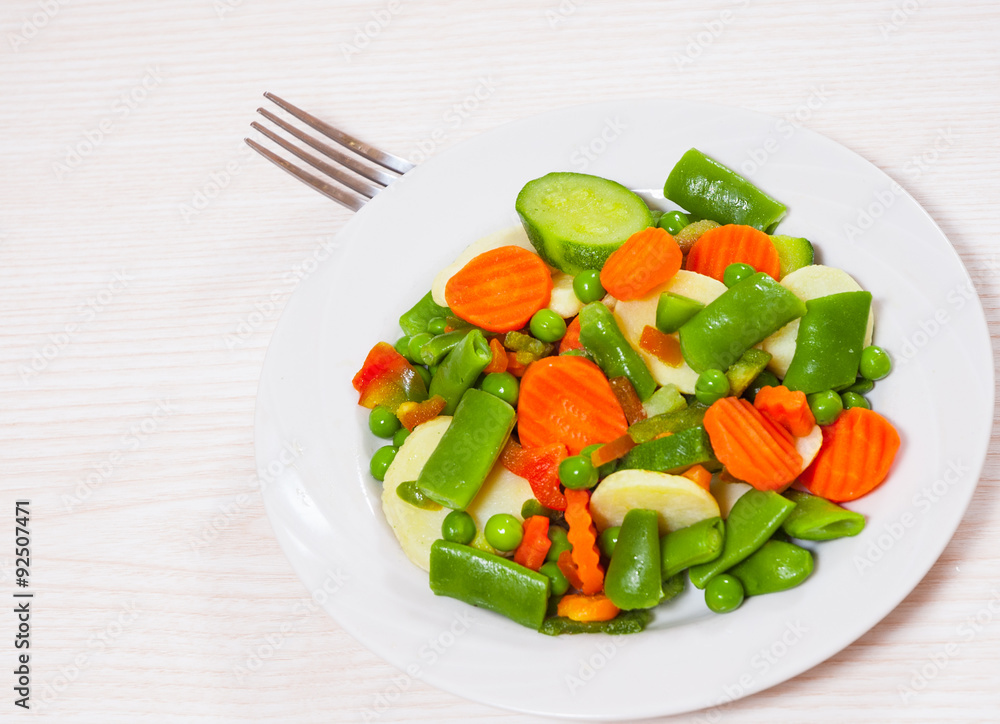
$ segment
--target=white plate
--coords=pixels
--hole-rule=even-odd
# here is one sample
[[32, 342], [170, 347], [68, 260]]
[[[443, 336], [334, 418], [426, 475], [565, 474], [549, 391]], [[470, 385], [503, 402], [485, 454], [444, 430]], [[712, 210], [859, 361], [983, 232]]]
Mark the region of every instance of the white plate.
[[[278, 325], [263, 368], [256, 414], [256, 451], [265, 504], [281, 546], [316, 599], [355, 638], [405, 673], [386, 691], [395, 692], [414, 677], [471, 700], [531, 713], [595, 719], [649, 717], [712, 707], [775, 685], [827, 659], [873, 627], [917, 585], [951, 539], [976, 485], [990, 437], [993, 405], [993, 366], [986, 321], [966, 270], [943, 234], [917, 203], [874, 166], [829, 139], [757, 113], [691, 102], [644, 100], [597, 104], [563, 110], [503, 126], [443, 153], [417, 168], [359, 212], [338, 236], [346, 251], [300, 284]], [[889, 480], [853, 507], [868, 515], [868, 527], [859, 537], [819, 545], [815, 575], [793, 591], [748, 600], [736, 613], [711, 615], [695, 591], [657, 612], [655, 623], [640, 636], [543, 636], [486, 611], [431, 595], [425, 573], [406, 561], [380, 511], [380, 486], [368, 473], [368, 459], [377, 446], [350, 382], [374, 342], [398, 338], [397, 317], [428, 290], [435, 274], [473, 240], [517, 222], [513, 200], [525, 182], [554, 170], [588, 171], [657, 194], [674, 162], [691, 146], [746, 174], [791, 209], [779, 231], [812, 239], [823, 262], [847, 269], [874, 296], [877, 316], [876, 341], [894, 354], [897, 369], [870, 395], [873, 406], [900, 427], [903, 444]]]

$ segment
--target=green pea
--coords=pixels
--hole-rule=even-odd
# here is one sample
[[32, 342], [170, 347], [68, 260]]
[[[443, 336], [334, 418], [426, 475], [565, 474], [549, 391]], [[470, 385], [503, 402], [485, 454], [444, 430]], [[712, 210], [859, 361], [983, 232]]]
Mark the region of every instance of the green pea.
[[488, 519], [484, 528], [484, 532], [487, 542], [495, 549], [506, 552], [515, 550], [520, 544], [523, 537], [523, 526], [512, 514], [500, 513], [492, 516]]
[[552, 596], [561, 596], [566, 593], [569, 587], [569, 583], [565, 576], [559, 568], [556, 562], [551, 561], [543, 564], [538, 571], [550, 579], [550, 590]]
[[600, 270], [586, 270], [574, 276], [573, 286], [574, 292], [579, 300], [585, 304], [601, 300], [606, 295], [606, 291], [600, 281]]
[[532, 335], [537, 339], [543, 342], [550, 343], [558, 341], [565, 335], [567, 326], [564, 319], [550, 309], [541, 309], [533, 315], [530, 321], [529, 326]]
[[742, 583], [734, 576], [726, 574], [721, 574], [712, 578], [705, 587], [705, 600], [710, 610], [716, 613], [726, 613], [737, 609], [742, 603], [745, 595]]
[[841, 396], [831, 390], [822, 392], [814, 393], [807, 396], [808, 403], [818, 425], [829, 425], [836, 421], [844, 407]]
[[442, 539], [461, 544], [468, 544], [475, 538], [476, 532], [476, 525], [471, 515], [464, 511], [454, 510], [447, 515], [442, 522]]
[[398, 353], [407, 358], [408, 352], [408, 347], [410, 340], [409, 335], [401, 337], [395, 342], [394, 347]]
[[368, 423], [371, 432], [378, 437], [387, 439], [392, 438], [395, 433], [400, 429], [401, 425], [395, 414], [386, 408], [381, 406], [377, 406], [370, 411]]
[[890, 372], [892, 368], [892, 363], [889, 354], [882, 348], [874, 345], [870, 345], [862, 350], [860, 365], [860, 371], [862, 376], [867, 379], [874, 381], [879, 380], [887, 376]]
[[407, 347], [407, 358], [412, 362], [419, 362], [420, 358], [419, 353], [422, 346], [434, 338], [429, 332], [422, 332], [411, 337]]
[[521, 515], [522, 519], [526, 520], [531, 517], [538, 516], [549, 518], [550, 521], [558, 518], [561, 514], [560, 512], [546, 507], [537, 500], [533, 498], [528, 498], [521, 507]]
[[414, 365], [415, 369], [424, 382], [425, 386], [429, 386], [432, 378], [432, 375], [430, 371], [427, 367], [417, 364], [419, 365]]
[[701, 373], [698, 378], [695, 385], [695, 396], [698, 401], [706, 405], [711, 405], [716, 401], [728, 395], [730, 391], [730, 384], [728, 379], [724, 372], [716, 369], [708, 369]]
[[379, 448], [373, 455], [370, 462], [370, 470], [373, 477], [380, 481], [384, 481], [385, 475], [399, 448], [389, 445]]
[[557, 561], [561, 552], [571, 549], [571, 545], [568, 540], [566, 529], [559, 526], [550, 525], [547, 535], [551, 543], [550, 548], [546, 556], [546, 561]]
[[[615, 472], [618, 462], [616, 459], [602, 465], [597, 469], [599, 478], [602, 479]], [[599, 443], [594, 443], [586, 447], [581, 451], [580, 455], [590, 460], [594, 452], [603, 445]]]
[[781, 383], [775, 375], [769, 371], [763, 370], [753, 381], [744, 393], [744, 397], [753, 403], [757, 394], [762, 388], [767, 386], [774, 387], [779, 386]]
[[843, 409], [846, 410], [856, 407], [860, 407], [866, 409], [871, 409], [871, 406], [867, 399], [861, 395], [854, 392], [845, 392], [840, 395], [842, 401]]
[[727, 266], [724, 272], [723, 281], [727, 288], [731, 287], [743, 280], [755, 274], [756, 270], [750, 265], [743, 263], [734, 263]]
[[479, 386], [483, 391], [493, 395], [514, 407], [517, 402], [519, 391], [519, 382], [515, 376], [506, 372], [501, 373], [491, 373], [484, 376]]
[[600, 535], [598, 541], [598, 546], [600, 550], [607, 558], [611, 558], [615, 546], [617, 542], [620, 530], [620, 525], [605, 529]]
[[397, 448], [401, 447], [411, 432], [404, 427], [400, 427], [400, 429], [396, 431], [392, 438], [392, 445]]
[[685, 227], [690, 224], [690, 220], [687, 215], [679, 211], [670, 211], [664, 213], [660, 218], [657, 225], [667, 231], [672, 235], [676, 234]]
[[427, 331], [433, 335], [438, 335], [444, 333], [447, 326], [447, 320], [443, 317], [433, 317], [428, 322]]
[[558, 474], [560, 483], [569, 489], [591, 489], [598, 483], [598, 472], [589, 459], [581, 455], [566, 457], [559, 465]]

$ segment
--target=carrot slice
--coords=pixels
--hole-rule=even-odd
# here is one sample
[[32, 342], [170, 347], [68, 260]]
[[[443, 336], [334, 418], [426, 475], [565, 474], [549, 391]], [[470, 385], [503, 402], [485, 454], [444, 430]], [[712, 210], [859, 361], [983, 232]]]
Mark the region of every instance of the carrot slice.
[[647, 415], [640, 399], [635, 391], [634, 387], [628, 377], [621, 376], [613, 378], [609, 382], [613, 392], [624, 412], [628, 424], [631, 425], [639, 421], [646, 419]]
[[703, 465], [697, 464], [680, 474], [684, 477], [690, 480], [706, 490], [710, 489], [712, 474]]
[[562, 597], [557, 606], [557, 615], [579, 622], [598, 621], [608, 621], [617, 616], [620, 610], [603, 594], [597, 594], [590, 596], [582, 594], [569, 594]]
[[640, 298], [671, 279], [680, 270], [684, 255], [674, 238], [665, 230], [658, 227], [649, 227], [634, 234], [609, 256], [601, 270], [600, 279], [605, 290], [619, 300], [632, 300]]
[[561, 341], [558, 351], [561, 354], [570, 350], [585, 350], [584, 346], [579, 342], [580, 330], [580, 323], [578, 315], [568, 324], [566, 332]]
[[782, 490], [796, 478], [802, 466], [802, 459], [789, 432], [756, 409], [747, 401], [740, 398], [727, 397], [714, 402], [705, 415], [704, 424], [716, 456], [733, 475], [760, 490]]
[[572, 562], [576, 565], [581, 585], [579, 590], [588, 595], [597, 593], [603, 589], [604, 579], [604, 572], [600, 565], [600, 554], [596, 545], [597, 535], [588, 506], [591, 494], [586, 490], [566, 489], [565, 494], [567, 505], [564, 516], [569, 527], [567, 537], [571, 547]]
[[603, 445], [592, 453], [591, 458], [592, 463], [595, 467], [599, 467], [607, 463], [622, 457], [630, 451], [636, 444], [633, 438], [627, 433], [612, 441]]
[[766, 386], [760, 389], [753, 403], [756, 408], [784, 427], [795, 437], [807, 436], [815, 425], [815, 418], [809, 406], [805, 393], [801, 391], [792, 391], [782, 385], [777, 387]]
[[640, 348], [652, 354], [669, 366], [678, 367], [684, 362], [678, 338], [674, 335], [667, 334], [652, 325], [645, 325], [642, 331], [639, 342]]
[[573, 561], [571, 550], [562, 550], [557, 559], [557, 566], [569, 582], [572, 587], [577, 590], [581, 590], [584, 585], [579, 575], [578, 568]]
[[734, 263], [744, 263], [750, 265], [758, 272], [763, 272], [778, 280], [780, 272], [780, 262], [777, 250], [769, 236], [763, 232], [749, 226], [729, 224], [711, 229], [703, 234], [694, 245], [687, 256], [686, 269], [722, 281], [726, 267]]
[[899, 434], [890, 422], [876, 412], [855, 406], [842, 413], [833, 424], [823, 428], [823, 444], [818, 454], [811, 464], [799, 477], [800, 482], [812, 493], [836, 502], [844, 502], [854, 500], [868, 493], [884, 481], [900, 446]]
[[541, 447], [528, 449], [523, 448], [513, 440], [509, 440], [501, 454], [501, 464], [516, 475], [528, 480], [535, 498], [546, 507], [561, 511], [566, 509], [566, 500], [561, 491], [558, 475], [558, 468], [561, 461], [567, 457], [566, 448], [561, 442]]
[[551, 541], [548, 537], [549, 519], [544, 516], [532, 516], [524, 521], [522, 541], [514, 553], [514, 561], [533, 570], [537, 571], [545, 561], [546, 556], [551, 546]]
[[493, 356], [490, 362], [482, 372], [489, 374], [492, 373], [502, 373], [506, 371], [508, 366], [508, 362], [507, 351], [499, 340], [495, 337], [490, 340], [490, 348]]
[[438, 394], [420, 403], [412, 402], [403, 402], [397, 410], [396, 414], [402, 425], [411, 432], [417, 426], [436, 417], [443, 411], [447, 404], [444, 398]]
[[521, 381], [518, 403], [518, 433], [521, 443], [526, 447], [538, 447], [557, 442], [566, 445], [572, 456], [590, 444], [607, 442], [624, 434], [627, 429], [626, 417], [604, 374], [596, 364], [582, 357], [572, 356], [552, 356], [533, 362], [525, 372]]
[[538, 255], [518, 246], [505, 246], [485, 252], [473, 258], [447, 282], [445, 296], [449, 307], [457, 317], [488, 331], [503, 332], [521, 329], [528, 323], [533, 314], [548, 305], [552, 286], [551, 276], [547, 267]]

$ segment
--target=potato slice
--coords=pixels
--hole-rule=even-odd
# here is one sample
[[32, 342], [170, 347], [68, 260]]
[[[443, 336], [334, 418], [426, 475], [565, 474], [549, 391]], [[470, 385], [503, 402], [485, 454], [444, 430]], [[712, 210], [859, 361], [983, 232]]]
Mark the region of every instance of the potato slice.
[[718, 476], [714, 476], [711, 485], [711, 493], [718, 503], [722, 517], [727, 518], [733, 506], [740, 497], [753, 488], [749, 484], [742, 482], [733, 482], [721, 480]]
[[618, 301], [614, 309], [615, 318], [623, 334], [642, 357], [658, 385], [675, 384], [681, 393], [693, 394], [698, 375], [686, 362], [677, 367], [670, 367], [651, 354], [639, 348], [639, 341], [645, 325], [655, 326], [657, 306], [661, 292], [669, 292], [690, 298], [707, 305], [726, 291], [725, 285], [710, 277], [681, 269], [672, 280], [639, 299], [630, 301]]
[[577, 316], [584, 305], [576, 295], [573, 286], [574, 277], [561, 271], [552, 271], [552, 277], [553, 285], [548, 308], [562, 317], [566, 319]]
[[802, 466], [801, 470], [805, 470], [811, 463], [818, 453], [823, 443], [823, 439], [822, 430], [819, 425], [814, 425], [807, 435], [795, 439], [796, 449], [802, 458]]
[[448, 281], [470, 261], [475, 257], [487, 251], [505, 246], [518, 246], [536, 253], [522, 226], [519, 225], [493, 233], [481, 238], [470, 245], [458, 256], [454, 262], [440, 271], [434, 279], [431, 290], [434, 302], [442, 306], [448, 306], [445, 296], [445, 289]]
[[[810, 265], [792, 272], [781, 280], [780, 284], [791, 291], [804, 301], [839, 293], [855, 291], [862, 291], [862, 287], [846, 272], [838, 268], [821, 265]], [[784, 377], [793, 358], [800, 320], [796, 319], [770, 336], [761, 343], [760, 347], [772, 355], [768, 368], [780, 377]], [[864, 344], [871, 345], [874, 322], [874, 312], [870, 310]]]
[[710, 493], [690, 480], [681, 476], [645, 470], [622, 470], [610, 475], [601, 482], [591, 497], [590, 508], [596, 528], [600, 530], [620, 525], [628, 511], [636, 508], [653, 510], [658, 513], [660, 535], [685, 527], [704, 519], [720, 515], [718, 503]]

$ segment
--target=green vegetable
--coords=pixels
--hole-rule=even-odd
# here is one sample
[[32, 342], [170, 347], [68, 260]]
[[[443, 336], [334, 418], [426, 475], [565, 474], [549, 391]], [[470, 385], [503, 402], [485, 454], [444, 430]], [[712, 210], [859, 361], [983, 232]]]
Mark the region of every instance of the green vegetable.
[[442, 506], [436, 502], [430, 499], [421, 492], [417, 486], [416, 481], [406, 481], [396, 487], [396, 493], [398, 497], [413, 506], [424, 510], [433, 511], [441, 510]]
[[421, 345], [418, 351], [419, 361], [428, 366], [438, 365], [453, 348], [457, 345], [468, 335], [472, 328], [460, 329], [438, 335]]
[[[744, 392], [744, 397], [752, 403], [754, 402], [757, 394], [762, 388], [768, 386], [775, 387], [781, 384], [780, 380], [770, 371], [764, 370], [756, 376]], [[737, 386], [733, 385], [734, 389]]]
[[427, 327], [427, 331], [433, 335], [439, 335], [445, 332], [448, 325], [446, 317], [433, 317], [428, 322]]
[[400, 429], [401, 425], [396, 415], [385, 407], [377, 406], [371, 410], [369, 417], [369, 427], [372, 433], [381, 438], [392, 438], [396, 431]]
[[402, 446], [406, 439], [410, 435], [410, 431], [405, 428], [401, 428], [396, 431], [392, 437], [392, 446], [398, 448]]
[[638, 444], [646, 443], [666, 432], [674, 433], [702, 426], [708, 406], [695, 402], [690, 406], [673, 412], [665, 413], [635, 423], [628, 428], [628, 434]]
[[563, 551], [571, 550], [571, 545], [568, 540], [566, 529], [559, 526], [550, 525], [547, 536], [551, 542], [550, 548], [546, 556], [546, 561], [555, 562]]
[[548, 508], [534, 498], [530, 498], [523, 503], [521, 510], [521, 515], [522, 519], [526, 520], [531, 517], [536, 516], [542, 516], [547, 518], [551, 521], [559, 518], [562, 512]]
[[544, 621], [550, 592], [549, 578], [500, 556], [449, 541], [439, 540], [431, 545], [429, 580], [431, 589], [435, 594], [455, 598], [469, 604], [492, 610], [532, 629], [539, 629]]
[[670, 235], [675, 235], [691, 223], [687, 215], [677, 210], [663, 213], [657, 224], [661, 228], [665, 229]]
[[788, 236], [777, 235], [770, 238], [778, 253], [780, 267], [779, 278], [783, 279], [787, 274], [814, 263], [814, 250], [812, 245], [807, 239]]
[[441, 414], [450, 415], [455, 413], [457, 407], [465, 392], [470, 389], [492, 358], [492, 352], [489, 344], [480, 330], [473, 328], [458, 344], [454, 346], [441, 363], [433, 377], [428, 392], [430, 396], [439, 395], [445, 399], [446, 406]]
[[528, 182], [518, 195], [515, 206], [530, 241], [545, 262], [566, 273], [575, 275], [587, 269], [600, 269], [609, 256], [633, 234], [650, 226], [652, 221], [650, 210], [642, 199], [621, 184], [595, 176], [568, 172], [556, 172]]
[[515, 376], [506, 372], [501, 373], [492, 373], [485, 375], [480, 385], [480, 389], [499, 398], [512, 406], [516, 406], [519, 393], [519, 382]]
[[425, 388], [429, 387], [431, 381], [433, 376], [429, 369], [426, 367], [420, 364], [414, 366], [416, 371], [423, 381]]
[[662, 584], [663, 596], [661, 603], [671, 600], [682, 593], [685, 587], [686, 577], [680, 574], [678, 574], [665, 579]]
[[635, 446], [620, 460], [619, 469], [640, 469], [671, 473], [679, 472], [695, 464], [707, 463], [714, 459], [708, 435], [704, 427], [699, 426], [677, 432], [669, 436], [652, 440]]
[[659, 221], [663, 214], [663, 212], [656, 209], [650, 208], [651, 220], [650, 226], [657, 226]]
[[447, 514], [442, 523], [442, 538], [445, 540], [466, 545], [472, 542], [476, 535], [477, 531], [476, 525], [471, 515], [464, 511], [454, 510]]
[[871, 303], [871, 293], [862, 291], [834, 294], [806, 301], [807, 312], [799, 324], [795, 352], [784, 379], [785, 386], [792, 390], [800, 390], [808, 394], [852, 385], [857, 377]]
[[688, 572], [692, 582], [697, 588], [703, 588], [713, 577], [728, 570], [760, 548], [781, 525], [795, 507], [795, 503], [772, 491], [760, 491], [752, 489], [742, 495], [734, 505], [726, 522], [726, 530], [722, 553], [713, 561], [692, 567]]
[[782, 526], [782, 530], [791, 537], [803, 540], [823, 541], [855, 536], [865, 528], [865, 519], [862, 514], [845, 509], [838, 505], [821, 497], [789, 488], [783, 495], [797, 504]]
[[564, 487], [572, 489], [591, 489], [598, 483], [598, 472], [592, 463], [589, 456], [575, 455], [566, 458], [560, 462], [558, 470], [559, 481]]
[[614, 549], [617, 542], [620, 531], [620, 526], [614, 526], [606, 529], [601, 533], [598, 539], [598, 545], [599, 549], [604, 556], [610, 559], [613, 554]]
[[711, 561], [718, 557], [722, 550], [725, 534], [724, 524], [721, 518], [716, 517], [700, 521], [690, 526], [669, 533], [661, 538], [661, 574], [664, 579], [672, 577], [693, 566]]
[[834, 423], [843, 410], [843, 402], [840, 395], [830, 389], [825, 391], [807, 395], [807, 400], [817, 424], [825, 426]]
[[402, 356], [407, 357], [408, 353], [408, 349], [410, 338], [409, 336], [403, 336], [396, 341], [394, 345], [395, 350]]
[[659, 298], [656, 311], [655, 326], [664, 333], [674, 333], [685, 323], [705, 306], [701, 302], [679, 295], [668, 292], [662, 292]]
[[421, 332], [411, 337], [407, 349], [407, 354], [405, 355], [410, 361], [418, 364], [422, 362], [420, 354], [422, 347], [433, 339], [433, 335], [427, 332]]
[[585, 304], [598, 301], [604, 298], [606, 291], [600, 281], [600, 271], [595, 269], [590, 269], [579, 272], [574, 278], [573, 285], [574, 292], [579, 300]]
[[463, 396], [447, 429], [421, 471], [417, 481], [421, 492], [445, 507], [462, 510], [466, 508], [478, 492], [499, 456], [508, 439], [514, 424], [515, 414], [512, 407], [498, 398], [476, 389], [470, 389]]
[[[613, 473], [617, 468], [617, 460], [612, 460], [597, 468], [598, 476], [600, 480]], [[592, 454], [603, 445], [600, 443], [594, 443], [582, 449], [580, 455], [592, 461]]]
[[686, 408], [688, 403], [675, 384], [669, 383], [658, 389], [654, 393], [648, 400], [643, 403], [643, 407], [648, 419], [662, 414], [675, 412]]
[[743, 263], [734, 263], [727, 266], [724, 271], [723, 280], [726, 287], [732, 287], [737, 283], [753, 275], [756, 271], [753, 266]]
[[432, 293], [428, 292], [425, 296], [420, 299], [414, 306], [400, 317], [399, 324], [406, 335], [411, 337], [420, 333], [427, 332], [430, 321], [435, 318], [442, 318], [450, 316], [451, 312], [449, 308], [440, 306], [433, 301]]
[[384, 481], [385, 475], [395, 456], [399, 448], [390, 445], [379, 448], [373, 455], [370, 462], [370, 471], [373, 477], [380, 481]]
[[799, 298], [763, 273], [757, 273], [731, 287], [688, 321], [679, 329], [681, 350], [684, 358], [695, 371], [701, 372], [707, 369], [727, 369], [750, 348], [794, 319], [806, 314], [806, 306]]
[[541, 633], [552, 636], [566, 634], [598, 633], [612, 635], [620, 635], [638, 633], [643, 630], [651, 619], [653, 615], [647, 610], [642, 609], [631, 611], [625, 611], [609, 621], [593, 622], [579, 622], [563, 617], [554, 617], [546, 619], [540, 629]]
[[591, 354], [609, 379], [623, 375], [629, 378], [640, 400], [646, 401], [658, 387], [643, 360], [624, 337], [611, 312], [604, 304], [596, 302], [584, 306], [579, 315], [580, 325], [580, 342]]
[[549, 309], [541, 309], [533, 315], [530, 321], [529, 326], [532, 335], [543, 342], [549, 343], [553, 343], [562, 339], [566, 332], [566, 324], [563, 318], [556, 313]]
[[774, 540], [769, 540], [758, 550], [742, 562], [730, 569], [729, 573], [740, 580], [747, 595], [753, 596], [782, 591], [795, 587], [804, 581], [812, 573], [814, 565], [812, 553], [807, 550], [791, 543]]
[[860, 365], [860, 372], [863, 377], [870, 381], [876, 381], [882, 379], [888, 375], [892, 368], [892, 363], [888, 353], [882, 348], [874, 345], [870, 345], [862, 350]]
[[874, 383], [872, 380], [862, 377], [857, 379], [857, 381], [849, 387], [842, 391], [845, 392], [852, 392], [860, 395], [864, 395], [872, 391], [874, 387]]
[[861, 395], [854, 392], [845, 392], [840, 395], [842, 400], [843, 409], [846, 410], [856, 407], [860, 407], [866, 409], [871, 409], [870, 404], [866, 398]]
[[551, 594], [553, 596], [561, 596], [565, 594], [569, 588], [569, 582], [558, 566], [556, 562], [546, 562], [539, 568], [539, 572], [549, 578]]
[[784, 215], [786, 207], [728, 168], [695, 149], [690, 149], [680, 159], [669, 174], [664, 187], [664, 196], [693, 214], [706, 219], [711, 219], [721, 224], [739, 224], [751, 226], [766, 232], [772, 231]]
[[729, 394], [730, 390], [730, 383], [725, 373], [716, 369], [709, 369], [702, 372], [696, 380], [695, 389], [695, 396], [698, 402], [708, 406]]
[[619, 609], [626, 610], [652, 608], [660, 602], [662, 596], [660, 558], [660, 548], [658, 530], [658, 514], [654, 510], [632, 509], [625, 516], [618, 535], [605, 578], [605, 594]]
[[488, 543], [499, 551], [507, 552], [515, 550], [520, 544], [523, 538], [523, 527], [520, 521], [512, 515], [504, 513], [499, 513], [491, 516], [487, 521], [484, 528], [484, 534]]
[[740, 580], [732, 575], [721, 574], [712, 578], [705, 587], [705, 600], [709, 609], [716, 613], [726, 613], [737, 609], [743, 602], [745, 593], [744, 588]]
[[[745, 351], [741, 357], [735, 362], [730, 367], [726, 372], [726, 376], [729, 381], [732, 396], [740, 397], [750, 386], [764, 374], [767, 364], [771, 361], [771, 356], [768, 352], [752, 347]], [[773, 379], [773, 387], [779, 384], [776, 377], [770, 373], [767, 373], [769, 377], [764, 379]], [[754, 391], [754, 396], [760, 388]]]

